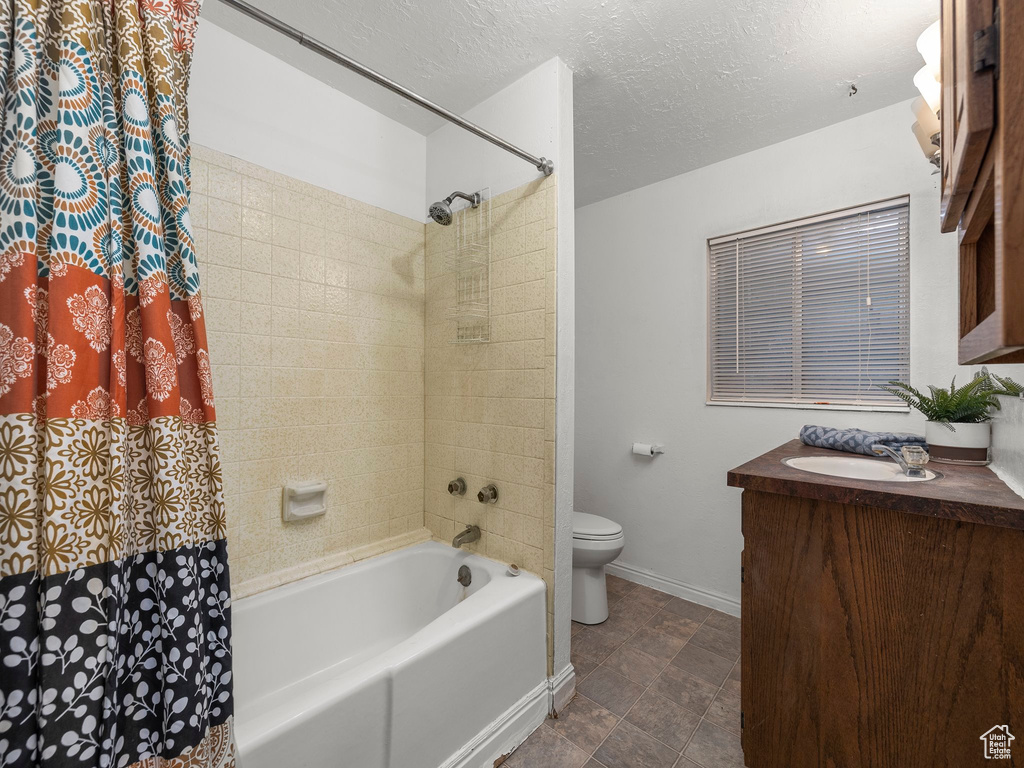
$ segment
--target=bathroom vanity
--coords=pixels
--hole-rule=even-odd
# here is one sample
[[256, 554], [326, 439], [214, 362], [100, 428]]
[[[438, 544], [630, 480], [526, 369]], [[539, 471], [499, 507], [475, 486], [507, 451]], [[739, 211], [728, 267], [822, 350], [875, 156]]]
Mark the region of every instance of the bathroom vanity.
[[838, 455], [793, 441], [729, 472], [728, 485], [742, 488], [742, 744], [747, 768], [859, 768], [955, 768], [988, 765], [983, 734], [1006, 724], [1017, 737], [1013, 758], [998, 764], [1024, 766], [1024, 501], [987, 468], [931, 464], [943, 477], [924, 482], [881, 482], [813, 474], [782, 464], [788, 457]]

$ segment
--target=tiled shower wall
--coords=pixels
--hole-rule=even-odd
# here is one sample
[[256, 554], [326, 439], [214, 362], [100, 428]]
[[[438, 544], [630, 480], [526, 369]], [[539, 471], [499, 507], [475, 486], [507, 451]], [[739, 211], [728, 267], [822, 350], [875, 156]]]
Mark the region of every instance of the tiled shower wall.
[[[455, 300], [454, 276], [445, 272], [445, 257], [455, 246], [455, 226], [426, 225], [426, 465], [424, 499], [426, 525], [436, 537], [446, 541], [470, 523], [481, 527], [481, 540], [466, 547], [500, 561], [513, 562], [544, 577], [548, 585], [549, 659], [551, 648], [554, 529], [556, 184], [553, 176], [495, 197], [491, 202], [491, 342], [483, 344], [451, 344], [456, 332], [446, 313]], [[495, 505], [479, 504], [476, 491], [493, 481], [500, 493]], [[465, 498], [454, 498], [446, 492], [448, 481], [462, 475], [468, 486]]]
[[[456, 346], [447, 310], [454, 301], [454, 276], [444, 273], [445, 253], [453, 248], [456, 227], [426, 226], [194, 144], [192, 210], [210, 344], [225, 486], [233, 587], [236, 598], [429, 536], [448, 541], [468, 523], [481, 526], [482, 539], [466, 548], [501, 561], [514, 562], [546, 579], [551, 626], [554, 555], [554, 489], [556, 188], [554, 176], [498, 196], [491, 201], [491, 342]], [[281, 522], [281, 493], [286, 482], [327, 479], [328, 514], [304, 523]], [[479, 505], [476, 490], [492, 481], [500, 490], [496, 505]], [[463, 500], [447, 495], [447, 483], [457, 475], [465, 477], [470, 490]]]
[[[233, 586], [236, 597], [407, 542], [423, 532], [424, 420], [424, 225], [199, 146], [194, 146], [192, 207], [213, 370], [224, 476]], [[290, 481], [327, 480], [328, 515], [305, 522], [281, 523], [281, 487]]]

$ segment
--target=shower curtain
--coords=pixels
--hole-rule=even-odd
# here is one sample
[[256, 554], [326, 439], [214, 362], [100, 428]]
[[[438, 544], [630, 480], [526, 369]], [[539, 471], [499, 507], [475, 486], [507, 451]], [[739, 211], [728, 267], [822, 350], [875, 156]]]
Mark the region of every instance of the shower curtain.
[[222, 488], [209, 359], [189, 215], [189, 153], [185, 96], [199, 6], [197, 0], [4, 0], [0, 15], [2, 130], [0, 137], [0, 768], [128, 766], [210, 768], [233, 765], [229, 595]]

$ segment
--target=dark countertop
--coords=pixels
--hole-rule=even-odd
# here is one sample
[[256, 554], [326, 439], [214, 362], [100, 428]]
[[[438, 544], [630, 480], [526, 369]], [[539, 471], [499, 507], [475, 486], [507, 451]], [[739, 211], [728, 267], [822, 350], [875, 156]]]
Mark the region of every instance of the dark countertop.
[[[782, 463], [782, 459], [800, 456], [826, 456], [855, 455], [805, 445], [798, 440], [793, 440], [730, 471], [727, 479], [730, 486], [777, 494], [818, 499], [838, 503], [879, 507], [934, 517], [992, 526], [1024, 530], [1024, 499], [1016, 494], [987, 467], [954, 465], [932, 462], [927, 468], [944, 476], [930, 481], [910, 483], [891, 483], [835, 477], [794, 469]], [[863, 457], [867, 460], [888, 461], [892, 460]]]

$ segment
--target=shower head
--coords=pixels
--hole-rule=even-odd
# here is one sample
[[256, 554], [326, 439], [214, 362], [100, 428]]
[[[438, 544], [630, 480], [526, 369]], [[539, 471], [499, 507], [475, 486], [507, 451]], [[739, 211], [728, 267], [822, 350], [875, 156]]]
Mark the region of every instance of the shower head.
[[452, 222], [452, 213], [449, 201], [440, 201], [432, 204], [429, 209], [430, 218], [435, 222], [443, 226], [449, 226]]
[[451, 208], [451, 204], [456, 197], [469, 201], [473, 209], [480, 205], [482, 198], [479, 192], [468, 194], [456, 191], [442, 201], [435, 202], [429, 206], [429, 215], [432, 220], [443, 226], [449, 226], [453, 220], [453, 213]]

